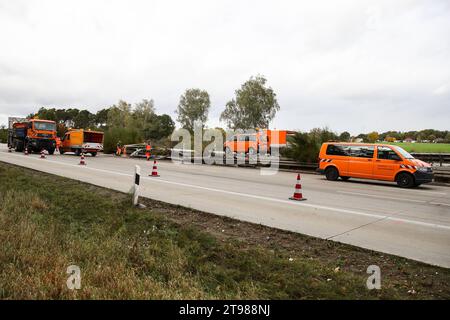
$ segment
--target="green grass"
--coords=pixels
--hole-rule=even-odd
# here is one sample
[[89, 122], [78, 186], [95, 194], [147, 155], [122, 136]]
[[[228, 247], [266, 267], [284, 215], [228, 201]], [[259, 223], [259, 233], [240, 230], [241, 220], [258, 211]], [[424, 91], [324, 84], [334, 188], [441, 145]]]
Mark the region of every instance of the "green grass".
[[387, 142], [387, 144], [391, 144], [400, 146], [408, 152], [423, 153], [450, 153], [450, 144], [440, 143], [407, 143], [403, 142], [403, 143], [398, 142], [392, 143]]
[[[147, 202], [152, 208], [138, 210], [130, 206], [130, 195], [112, 191], [75, 181], [5, 164], [0, 163], [0, 299], [321, 299], [436, 298], [449, 299], [449, 270], [341, 244], [235, 221], [184, 208], [151, 201]], [[382, 269], [382, 290], [367, 290], [365, 285], [367, 277], [366, 268], [371, 263], [380, 264]], [[67, 267], [73, 264], [81, 266], [81, 289], [72, 291], [66, 287]], [[226, 236], [226, 232], [214, 231], [218, 226], [235, 232], [241, 236]], [[408, 294], [411, 289], [417, 291], [416, 295]], [[265, 239], [270, 233], [273, 243]], [[254, 239], [264, 238], [260, 244]]]

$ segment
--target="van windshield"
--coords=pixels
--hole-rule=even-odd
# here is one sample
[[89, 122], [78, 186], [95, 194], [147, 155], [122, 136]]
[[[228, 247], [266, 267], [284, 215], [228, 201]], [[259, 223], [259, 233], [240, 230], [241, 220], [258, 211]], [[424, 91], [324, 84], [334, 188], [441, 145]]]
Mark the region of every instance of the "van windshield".
[[401, 154], [403, 158], [410, 159], [414, 159], [414, 157], [402, 148], [398, 146], [394, 146], [395, 150]]

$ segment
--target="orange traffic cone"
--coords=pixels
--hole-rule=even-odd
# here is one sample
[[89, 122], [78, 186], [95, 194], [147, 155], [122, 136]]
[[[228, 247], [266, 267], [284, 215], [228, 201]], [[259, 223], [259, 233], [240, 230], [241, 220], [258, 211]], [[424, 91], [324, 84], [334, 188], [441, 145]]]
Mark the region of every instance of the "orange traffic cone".
[[302, 201], [307, 199], [305, 198], [303, 198], [301, 190], [300, 178], [300, 174], [298, 174], [297, 178], [297, 182], [295, 186], [295, 189], [293, 197], [290, 197], [289, 199], [297, 201]]
[[25, 148], [24, 154], [27, 155], [29, 155], [28, 150], [28, 148]]
[[79, 165], [86, 165], [86, 163], [84, 153], [81, 153], [80, 161]]
[[155, 160], [153, 165], [153, 169], [151, 175], [148, 176], [154, 177], [158, 177], [160, 176], [157, 172], [157, 167], [156, 160]]
[[45, 154], [44, 149], [42, 149], [40, 154], [40, 158], [43, 159], [47, 158], [46, 157]]

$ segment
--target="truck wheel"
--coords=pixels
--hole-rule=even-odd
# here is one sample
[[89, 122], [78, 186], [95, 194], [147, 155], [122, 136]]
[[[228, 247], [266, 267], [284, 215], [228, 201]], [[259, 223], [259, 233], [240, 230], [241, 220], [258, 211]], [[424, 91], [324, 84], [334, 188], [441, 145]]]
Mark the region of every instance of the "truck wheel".
[[97, 152], [91, 152], [91, 156], [94, 157], [97, 155]]
[[325, 171], [325, 175], [327, 180], [331, 181], [335, 181], [339, 178], [339, 174], [338, 170], [334, 167], [328, 167]]
[[402, 172], [398, 174], [396, 180], [398, 186], [404, 188], [408, 188], [413, 187], [415, 183], [414, 178], [410, 173], [404, 172]]
[[62, 156], [64, 154], [64, 150], [60, 148], [59, 151], [59, 152]]
[[55, 149], [49, 149], [48, 151], [49, 155], [53, 155], [55, 151]]
[[20, 142], [16, 144], [15, 151], [18, 152], [23, 152], [24, 150], [24, 143], [22, 142]]
[[76, 149], [75, 152], [76, 156], [80, 156], [81, 154], [81, 150], [80, 149]]

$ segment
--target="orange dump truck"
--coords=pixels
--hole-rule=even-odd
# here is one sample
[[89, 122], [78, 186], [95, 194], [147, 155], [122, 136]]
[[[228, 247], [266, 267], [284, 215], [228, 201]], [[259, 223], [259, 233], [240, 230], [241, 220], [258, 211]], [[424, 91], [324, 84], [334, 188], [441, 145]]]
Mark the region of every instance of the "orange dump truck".
[[37, 119], [9, 118], [8, 137], [8, 147], [14, 149], [18, 152], [22, 152], [26, 149], [30, 152], [39, 152], [43, 150], [47, 150], [49, 154], [53, 154], [56, 148], [56, 123], [53, 121]]
[[271, 147], [284, 147], [287, 143], [287, 136], [292, 134], [295, 132], [284, 130], [269, 130], [265, 129], [250, 133], [238, 133], [230, 137], [224, 144], [224, 150], [226, 154], [241, 153], [252, 155], [260, 153], [266, 153], [271, 154]]
[[103, 141], [104, 133], [102, 132], [80, 129], [71, 129], [67, 132], [66, 132], [61, 142], [60, 153], [63, 154], [67, 152], [73, 152], [78, 155], [82, 153], [89, 153], [93, 156], [96, 156], [98, 152], [103, 151]]

